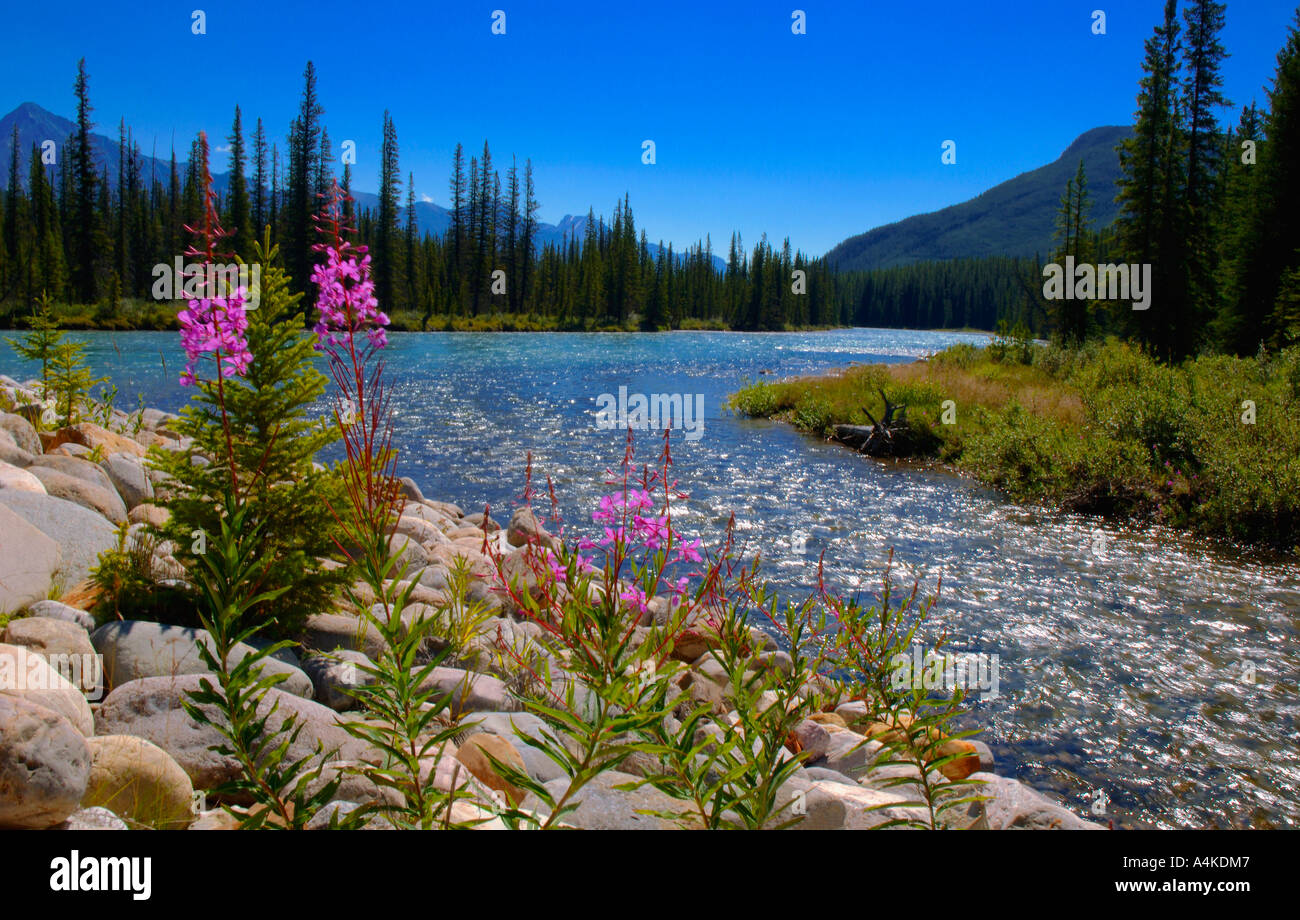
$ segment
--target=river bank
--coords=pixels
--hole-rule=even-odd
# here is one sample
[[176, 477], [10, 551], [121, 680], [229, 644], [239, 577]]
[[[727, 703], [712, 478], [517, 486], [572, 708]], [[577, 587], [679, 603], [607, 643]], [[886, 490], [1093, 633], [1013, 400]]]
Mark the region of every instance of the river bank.
[[1251, 359], [1204, 357], [1177, 367], [1165, 367], [1118, 341], [1071, 351], [1030, 343], [997, 342], [986, 348], [959, 345], [912, 364], [856, 366], [837, 373], [749, 385], [731, 395], [730, 407], [744, 415], [786, 421], [802, 431], [832, 438], [861, 434], [841, 426], [871, 426], [886, 416], [885, 400], [906, 408], [899, 428], [871, 450], [883, 456], [933, 458], [1000, 490], [1015, 499], [1144, 525], [1165, 524], [1213, 537], [1267, 547], [1294, 558], [1300, 546], [1300, 348]]
[[[200, 649], [210, 638], [186, 624], [114, 617], [124, 603], [137, 612], [150, 606], [140, 596], [125, 596], [118, 581], [125, 566], [156, 580], [156, 588], [184, 591], [193, 575], [179, 546], [158, 539], [176, 485], [149, 461], [149, 450], [186, 453], [194, 446], [176, 431], [177, 416], [154, 409], [109, 414], [107, 428], [87, 421], [43, 431], [39, 395], [32, 386], [0, 376], [0, 398], [11, 411], [0, 415], [1, 591], [0, 675], [0, 826], [228, 828], [247, 818], [246, 805], [207, 797], [238, 770], [229, 759], [213, 755], [222, 735], [190, 718], [183, 706], [206, 670]], [[584, 685], [546, 616], [520, 594], [520, 579], [498, 580], [500, 572], [525, 573], [525, 594], [537, 587], [535, 558], [556, 540], [527, 508], [516, 509], [506, 524], [424, 496], [414, 482], [404, 479], [405, 504], [393, 525], [393, 552], [415, 566], [409, 593], [415, 608], [441, 624], [425, 652], [443, 654], [430, 679], [452, 701], [447, 714], [457, 740], [427, 752], [427, 780], [451, 798], [449, 821], [469, 826], [505, 827], [516, 809], [542, 816], [546, 804], [516, 784], [525, 776], [560, 795], [572, 779], [533, 746], [544, 725], [516, 690], [542, 657], [554, 682]], [[924, 819], [904, 766], [891, 746], [907, 723], [799, 668], [767, 633], [747, 625], [754, 646], [744, 680], [720, 667], [722, 635], [701, 620], [684, 624], [672, 647], [671, 692], [659, 716], [677, 725], [687, 718], [723, 743], [731, 725], [755, 726], [747, 701], [761, 697], [793, 712], [780, 763], [789, 762], [776, 798], [786, 806], [770, 820], [810, 828], [860, 828]], [[282, 682], [270, 694], [303, 728], [292, 750], [307, 757], [319, 742], [324, 766], [346, 777], [320, 809], [319, 827], [331, 816], [365, 812], [382, 825], [386, 796], [373, 780], [384, 753], [360, 743], [341, 726], [369, 715], [358, 703], [357, 689], [387, 651], [383, 639], [349, 598], [365, 594], [360, 582], [306, 621], [292, 645], [264, 663]], [[934, 783], [972, 779], [986, 798], [947, 813], [952, 826], [1047, 828], [1094, 826], [1014, 780], [994, 775], [989, 747], [956, 736], [934, 762]], [[689, 809], [651, 784], [631, 793], [614, 787], [655, 778], [662, 765], [643, 756], [626, 760], [585, 784], [564, 824], [593, 828], [667, 827], [675, 823], [637, 810], [680, 811], [691, 825]], [[658, 642], [675, 617], [666, 601], [633, 614], [635, 640]], [[762, 674], [798, 676], [802, 692], [785, 696], [781, 679]]]

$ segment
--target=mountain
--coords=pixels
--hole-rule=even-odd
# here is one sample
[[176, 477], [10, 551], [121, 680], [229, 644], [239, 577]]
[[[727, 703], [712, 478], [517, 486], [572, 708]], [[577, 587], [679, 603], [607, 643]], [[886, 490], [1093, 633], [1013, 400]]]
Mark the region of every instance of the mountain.
[[1091, 217], [1094, 229], [1112, 223], [1119, 211], [1115, 198], [1115, 183], [1120, 174], [1117, 144], [1132, 135], [1132, 129], [1124, 126], [1102, 126], [1081, 134], [1056, 161], [1008, 180], [966, 202], [876, 228], [841, 242], [827, 254], [827, 263], [841, 271], [883, 268], [931, 260], [945, 260], [962, 257], [1046, 255], [1051, 249], [1056, 211], [1068, 180], [1074, 176], [1081, 158], [1084, 162], [1092, 204]]
[[[11, 154], [12, 131], [16, 123], [19, 134], [19, 179], [26, 185], [31, 148], [47, 140], [55, 140], [57, 156], [62, 157], [66, 141], [75, 131], [75, 123], [48, 111], [35, 103], [25, 102], [0, 119], [0, 187], [7, 188]], [[567, 238], [582, 242], [588, 218], [567, 214], [556, 224], [539, 222], [536, 237], [539, 250], [547, 244], [560, 245]], [[421, 233], [444, 235], [450, 226], [450, 211], [432, 202], [417, 202], [415, 208], [417, 223]], [[95, 160], [100, 170], [107, 166], [110, 182], [116, 183], [119, 150], [116, 138], [92, 132], [91, 139]], [[153, 158], [142, 146], [141, 175], [147, 185], [151, 173], [166, 185], [170, 171], [170, 149], [163, 157]], [[375, 192], [353, 191], [358, 209], [377, 211], [379, 199]], [[212, 172], [214, 187], [220, 195], [228, 188], [229, 174]], [[183, 182], [187, 169], [187, 159], [177, 159], [178, 174]], [[189, 152], [189, 143], [187, 139], [183, 144], [178, 141], [177, 154]], [[718, 270], [725, 269], [725, 261], [716, 255], [713, 262]], [[659, 247], [653, 243], [649, 246], [652, 257], [659, 258]], [[399, 227], [405, 223], [405, 207], [399, 209]]]

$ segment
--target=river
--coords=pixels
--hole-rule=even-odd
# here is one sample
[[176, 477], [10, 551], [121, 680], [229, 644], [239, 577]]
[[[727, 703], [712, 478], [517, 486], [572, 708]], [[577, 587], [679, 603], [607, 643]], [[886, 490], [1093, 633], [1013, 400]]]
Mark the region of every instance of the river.
[[[903, 575], [914, 574], [931, 588], [942, 574], [943, 590], [933, 621], [950, 629], [953, 648], [998, 656], [999, 695], [973, 704], [972, 718], [995, 753], [999, 772], [1058, 795], [1079, 813], [1123, 827], [1294, 826], [1300, 816], [1299, 565], [1157, 529], [1124, 530], [1083, 517], [1020, 506], [971, 481], [937, 469], [877, 462], [776, 423], [732, 417], [722, 409], [725, 397], [747, 379], [817, 372], [854, 363], [909, 361], [957, 341], [982, 341], [979, 335], [860, 329], [809, 333], [519, 334], [394, 334], [388, 356], [402, 469], [430, 496], [506, 518], [522, 488], [528, 450], [538, 475], [551, 475], [565, 520], [581, 529], [603, 488], [604, 473], [622, 458], [625, 432], [596, 426], [597, 401], [603, 393], [684, 394], [703, 397], [704, 417], [698, 439], [674, 436], [674, 474], [689, 495], [682, 529], [715, 538], [733, 510], [748, 551], [761, 553], [768, 576], [789, 597], [807, 594], [823, 549], [829, 580], [845, 590], [872, 588], [891, 547]], [[148, 405], [176, 411], [188, 395], [175, 381], [183, 362], [177, 335], [162, 333], [86, 333], [92, 367], [118, 384], [120, 406], [130, 409], [140, 392]], [[640, 459], [652, 461], [660, 444], [649, 432], [637, 438]], [[0, 370], [17, 376], [16, 360], [6, 351]], [[795, 552], [802, 533], [807, 552]]]

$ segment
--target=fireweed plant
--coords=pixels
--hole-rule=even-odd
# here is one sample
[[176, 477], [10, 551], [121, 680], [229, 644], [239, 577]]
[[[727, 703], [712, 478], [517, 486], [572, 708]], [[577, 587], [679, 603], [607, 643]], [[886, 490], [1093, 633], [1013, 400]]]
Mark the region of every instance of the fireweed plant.
[[355, 766], [349, 770], [397, 795], [362, 806], [350, 815], [355, 821], [376, 813], [398, 828], [450, 827], [458, 790], [454, 779], [446, 792], [436, 785], [435, 763], [447, 754], [458, 729], [452, 711], [453, 694], [442, 692], [432, 676], [449, 651], [434, 635], [440, 620], [425, 608], [408, 610], [419, 573], [412, 573], [395, 546], [394, 524], [405, 507], [396, 472], [397, 453], [392, 445], [391, 394], [384, 378], [387, 316], [378, 309], [366, 246], [354, 246], [346, 237], [353, 231], [343, 215], [347, 195], [336, 182], [315, 221], [323, 240], [312, 248], [325, 256], [310, 277], [318, 289], [316, 331], [335, 386], [333, 413], [346, 452], [340, 471], [346, 501], [329, 509], [339, 527], [338, 549], [370, 591], [366, 598], [351, 588], [346, 593], [360, 613], [360, 627], [372, 626], [383, 638], [383, 648], [374, 663], [358, 665], [370, 682], [352, 691], [367, 719], [345, 723], [345, 730], [384, 754], [383, 763]]
[[[268, 695], [287, 674], [263, 675], [263, 661], [291, 644], [283, 640], [239, 657], [235, 647], [243, 648], [266, 624], [248, 618], [249, 609], [288, 590], [288, 586], [268, 587], [264, 576], [271, 557], [259, 553], [259, 525], [248, 520], [253, 507], [244, 501], [226, 402], [225, 379], [246, 374], [251, 360], [245, 335], [244, 290], [222, 291], [202, 289], [179, 315], [187, 363], [181, 385], [198, 387], [219, 409], [227, 450], [226, 457], [209, 459], [224, 466], [230, 478], [222, 497], [219, 532], [212, 535], [207, 552], [201, 553], [199, 616], [212, 641], [198, 644], [201, 657], [212, 676], [201, 677], [198, 691], [187, 691], [183, 706], [194, 722], [215, 728], [225, 740], [211, 749], [239, 762], [240, 776], [212, 791], [245, 828], [275, 827], [302, 828], [335, 793], [339, 779], [323, 780], [322, 768], [326, 755], [318, 741], [314, 752], [291, 760], [290, 753], [303, 728], [295, 715], [276, 719], [280, 701]], [[207, 161], [207, 137], [200, 135], [201, 177], [205, 193], [204, 219], [199, 228], [186, 228], [203, 242], [203, 249], [192, 246], [185, 256], [209, 263], [215, 260], [217, 243], [228, 234], [220, 228]], [[210, 381], [201, 375], [210, 355], [214, 375]], [[256, 482], [262, 473], [261, 466], [248, 472], [247, 484]], [[235, 811], [230, 802], [252, 804]]]
[[[668, 475], [672, 463], [669, 431], [656, 468], [635, 469], [630, 431], [621, 470], [606, 481], [614, 487], [591, 516], [604, 536], [579, 539], [573, 547], [539, 531], [518, 554], [504, 556], [484, 540], [496, 568], [496, 587], [508, 611], [541, 627], [546, 655], [529, 659], [500, 640], [497, 648], [531, 679], [519, 699], [546, 727], [538, 733], [520, 735], [521, 742], [538, 749], [561, 767], [568, 782], [544, 785], [517, 769], [488, 757], [506, 781], [533, 794], [545, 810], [537, 814], [517, 808], [498, 813], [512, 826], [557, 827], [581, 802], [583, 787], [610, 770], [634, 775], [617, 788], [653, 787], [681, 804], [680, 808], [645, 813], [689, 828], [778, 828], [797, 823], [806, 811], [805, 789], [788, 786], [807, 757], [794, 732], [799, 723], [847, 698], [868, 701], [869, 722], [908, 725], [910, 730], [872, 743], [880, 757], [869, 767], [904, 764], [904, 776], [883, 781], [900, 787], [918, 772], [919, 799], [890, 804], [905, 815], [912, 806], [926, 809], [927, 822], [896, 817], [881, 824], [911, 823], [940, 828], [945, 813], [970, 800], [956, 796], [966, 786], [935, 772], [957, 757], [941, 752], [945, 726], [961, 709], [960, 694], [941, 703], [926, 692], [894, 690], [892, 657], [902, 639], [914, 641], [932, 603], [890, 605], [888, 568], [880, 605], [867, 607], [832, 596], [819, 575], [819, 590], [802, 603], [781, 603], [758, 578], [758, 563], [740, 564], [732, 519], [716, 552], [684, 538], [673, 525], [674, 501], [686, 497]], [[531, 456], [522, 503], [531, 505]], [[700, 672], [706, 661], [723, 688]]]

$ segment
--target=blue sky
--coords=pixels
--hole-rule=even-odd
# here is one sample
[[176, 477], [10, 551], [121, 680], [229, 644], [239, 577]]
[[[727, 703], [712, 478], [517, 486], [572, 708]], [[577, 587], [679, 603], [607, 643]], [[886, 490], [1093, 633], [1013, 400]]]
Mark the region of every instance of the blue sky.
[[[237, 102], [249, 129], [259, 115], [281, 142], [297, 106], [306, 60], [315, 60], [330, 139], [357, 141], [356, 188], [375, 190], [382, 112], [389, 108], [397, 125], [403, 173], [414, 171], [417, 194], [446, 206], [450, 156], [457, 140], [476, 152], [488, 138], [497, 164], [532, 157], [544, 221], [589, 207], [607, 214], [626, 190], [639, 227], [679, 246], [709, 234], [721, 251], [735, 228], [750, 246], [763, 233], [818, 255], [850, 234], [971, 197], [999, 182], [1052, 160], [1081, 132], [1099, 125], [1131, 122], [1144, 42], [1161, 15], [1163, 0], [1013, 0], [660, 2], [652, 4], [494, 0], [484, 3], [281, 3], [190, 0], [184, 3], [11, 3], [0, 73], [3, 112], [26, 100], [71, 118], [76, 60], [86, 57], [98, 130], [110, 135], [124, 116], [147, 150], [155, 136], [162, 156], [173, 138], [182, 153], [197, 130], [225, 137]], [[1296, 7], [1295, 0], [1228, 0], [1224, 89], [1237, 106], [1263, 96]], [[806, 11], [807, 35], [791, 34], [791, 10]], [[940, 164], [941, 143], [957, 141], [957, 165]], [[191, 10], [206, 12], [207, 35], [191, 34]], [[1107, 35], [1091, 34], [1093, 9], [1107, 12]], [[506, 13], [506, 35], [490, 34], [494, 8]], [[640, 162], [644, 139], [656, 142], [657, 164]]]

